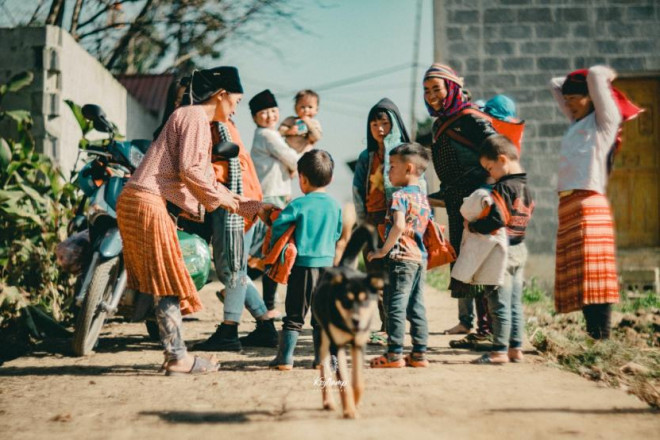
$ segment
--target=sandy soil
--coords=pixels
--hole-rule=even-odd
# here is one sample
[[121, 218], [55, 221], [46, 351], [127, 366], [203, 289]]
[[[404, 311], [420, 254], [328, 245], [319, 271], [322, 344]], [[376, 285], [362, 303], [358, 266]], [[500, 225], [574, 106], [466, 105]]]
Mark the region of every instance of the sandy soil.
[[[144, 324], [111, 323], [106, 327], [96, 353], [83, 359], [55, 353], [65, 351], [65, 342], [4, 364], [0, 369], [0, 439], [153, 439], [238, 438], [242, 439], [299, 438], [444, 438], [459, 439], [490, 438], [539, 439], [570, 438], [653, 439], [660, 433], [660, 414], [623, 390], [609, 389], [544, 363], [528, 349], [525, 363], [500, 366], [474, 366], [467, 363], [479, 354], [447, 348], [450, 337], [439, 333], [456, 323], [456, 303], [445, 293], [428, 289], [427, 304], [430, 327], [431, 366], [427, 369], [366, 370], [366, 391], [360, 410], [362, 418], [356, 421], [341, 420], [340, 413], [321, 410], [321, 392], [315, 382], [317, 372], [310, 369], [312, 357], [311, 330], [303, 332], [296, 354], [297, 365], [292, 372], [268, 371], [267, 364], [274, 354], [274, 349], [246, 349], [240, 354], [219, 353], [223, 367], [220, 373], [191, 377], [165, 377], [156, 371], [162, 359], [159, 345], [148, 341]], [[212, 283], [201, 292], [207, 309], [184, 323], [189, 343], [207, 337], [220, 319], [222, 307], [214, 294], [220, 284]], [[247, 313], [240, 328], [243, 334], [255, 328]], [[367, 359], [380, 352], [379, 347], [370, 347]]]

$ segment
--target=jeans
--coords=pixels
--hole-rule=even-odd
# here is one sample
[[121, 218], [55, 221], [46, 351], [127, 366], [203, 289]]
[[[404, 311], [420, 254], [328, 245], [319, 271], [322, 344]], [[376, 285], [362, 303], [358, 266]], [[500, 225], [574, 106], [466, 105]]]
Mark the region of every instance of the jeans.
[[154, 296], [155, 309], [155, 313], [158, 324], [160, 338], [165, 350], [165, 362], [180, 360], [186, 357], [187, 351], [183, 338], [182, 317], [180, 310], [179, 296]]
[[521, 348], [524, 329], [522, 303], [523, 277], [524, 266], [527, 258], [527, 250], [524, 242], [516, 245], [509, 246], [508, 250], [507, 265], [503, 284], [495, 289], [489, 290], [486, 294], [489, 308], [493, 323], [493, 351], [506, 352], [508, 348]]
[[[248, 253], [252, 240], [254, 229], [253, 227], [244, 234], [244, 242], [243, 269], [234, 275], [229, 267], [225, 253], [222, 237], [226, 212], [220, 208], [212, 212], [213, 217], [213, 246], [214, 262], [218, 278], [225, 286], [224, 321], [240, 322], [243, 308], [247, 308], [251, 315], [256, 318], [267, 313], [267, 309], [259, 293], [251, 279], [247, 275], [247, 265]], [[228, 286], [233, 275], [237, 280], [234, 286]]]
[[385, 289], [384, 297], [388, 338], [388, 352], [395, 353], [402, 353], [404, 344], [405, 324], [406, 318], [410, 323], [410, 329], [414, 352], [425, 352], [428, 338], [428, 327], [424, 302], [424, 290], [425, 262], [422, 264], [410, 261], [392, 260], [387, 259], [387, 265], [389, 276], [389, 284]]

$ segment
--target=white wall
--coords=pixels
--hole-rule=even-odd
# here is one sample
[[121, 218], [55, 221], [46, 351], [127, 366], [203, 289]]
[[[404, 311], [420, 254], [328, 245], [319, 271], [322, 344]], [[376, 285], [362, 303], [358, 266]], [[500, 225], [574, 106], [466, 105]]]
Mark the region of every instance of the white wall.
[[[57, 160], [67, 176], [73, 167], [78, 152], [77, 147], [82, 134], [76, 121], [64, 100], [71, 100], [80, 105], [95, 103], [103, 108], [109, 120], [116, 124], [120, 132], [128, 138], [150, 138], [159, 121], [131, 97], [123, 86], [94, 58], [88, 53], [65, 31], [57, 27], [48, 26], [39, 28], [22, 28], [0, 29], [0, 57], [3, 61], [0, 70], [0, 81], [4, 81], [14, 74], [28, 69], [35, 73], [34, 84], [6, 103], [9, 108], [23, 108], [31, 110], [35, 121], [33, 132], [39, 150]], [[106, 136], [95, 132], [90, 138]]]

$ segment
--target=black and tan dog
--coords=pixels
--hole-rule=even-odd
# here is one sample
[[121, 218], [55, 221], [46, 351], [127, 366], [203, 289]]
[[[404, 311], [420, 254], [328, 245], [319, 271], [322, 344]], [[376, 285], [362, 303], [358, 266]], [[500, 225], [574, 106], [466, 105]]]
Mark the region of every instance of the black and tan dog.
[[[368, 340], [372, 317], [377, 306], [376, 292], [384, 286], [384, 276], [367, 275], [354, 269], [356, 259], [365, 245], [371, 250], [377, 247], [377, 237], [375, 229], [369, 226], [360, 226], [352, 235], [345, 252], [338, 266], [328, 269], [324, 274], [316, 290], [312, 307], [315, 320], [322, 330], [319, 347], [315, 347], [320, 358], [320, 382], [324, 409], [333, 410], [335, 405], [330, 388], [335, 383], [339, 386], [344, 418], [357, 418], [356, 408], [364, 391], [363, 368], [364, 348]], [[337, 377], [336, 382], [332, 376], [330, 351], [332, 346], [337, 348]], [[352, 354], [352, 381], [348, 380], [347, 356], [344, 348], [350, 344]]]

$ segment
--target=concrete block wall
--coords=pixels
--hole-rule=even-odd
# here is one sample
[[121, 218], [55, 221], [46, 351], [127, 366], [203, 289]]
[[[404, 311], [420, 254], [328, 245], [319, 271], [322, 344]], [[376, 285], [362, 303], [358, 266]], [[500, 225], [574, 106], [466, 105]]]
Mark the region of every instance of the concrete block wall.
[[521, 118], [527, 120], [522, 161], [530, 177], [530, 183], [536, 198], [536, 210], [529, 229], [528, 246], [533, 254], [553, 254], [557, 221], [556, 175], [560, 140], [569, 123], [558, 111], [547, 86], [551, 77], [564, 75], [570, 71], [603, 62], [615, 68], [621, 76], [660, 70], [660, 3], [656, 0], [435, 0], [435, 59], [449, 64], [461, 74], [474, 99], [489, 98], [498, 93], [505, 93], [516, 100]]
[[[34, 119], [33, 131], [38, 150], [54, 158], [61, 166], [66, 176], [74, 168], [81, 136], [80, 128], [64, 100], [71, 100], [79, 104], [94, 103], [102, 107], [110, 120], [118, 126], [120, 132], [130, 138], [151, 138], [151, 134], [160, 121], [129, 96], [125, 88], [94, 58], [88, 53], [65, 31], [57, 27], [47, 26], [35, 28], [0, 28], [0, 57], [3, 61], [0, 70], [0, 81], [4, 82], [13, 75], [24, 70], [31, 70], [36, 76], [32, 85], [2, 103], [9, 108], [22, 108], [30, 110]], [[94, 133], [88, 137], [103, 137], [103, 134]], [[131, 114], [130, 123], [128, 118], [129, 110]]]

